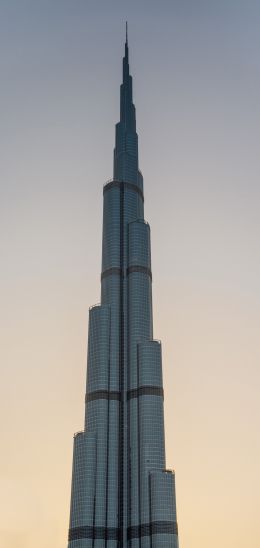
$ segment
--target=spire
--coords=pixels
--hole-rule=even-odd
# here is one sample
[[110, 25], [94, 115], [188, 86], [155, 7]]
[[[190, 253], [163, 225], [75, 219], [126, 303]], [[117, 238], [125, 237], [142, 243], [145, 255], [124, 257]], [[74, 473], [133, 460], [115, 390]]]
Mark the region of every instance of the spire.
[[[129, 56], [128, 53], [128, 23], [126, 20], [126, 28], [125, 45], [125, 57], [127, 64], [129, 63], [128, 56]], [[129, 73], [129, 65], [128, 67], [128, 75]]]
[[138, 139], [136, 131], [136, 124], [135, 107], [133, 102], [132, 83], [132, 76], [130, 75], [129, 60], [128, 35], [128, 24], [126, 21], [125, 32], [125, 51], [123, 59], [123, 80], [120, 89], [120, 120], [116, 125], [116, 140], [114, 152], [114, 178], [118, 180], [132, 181], [136, 182], [140, 180], [140, 176], [138, 168]]
[[129, 77], [129, 58], [128, 39], [128, 24], [126, 21], [126, 28], [125, 47], [125, 55], [123, 59], [123, 84], [127, 84], [130, 78], [131, 81], [131, 77]]
[[125, 53], [123, 60], [123, 81], [121, 87], [121, 104], [120, 121], [124, 124], [126, 129], [131, 131], [135, 131], [135, 111], [133, 103], [132, 92], [132, 78], [130, 74], [129, 63], [128, 35], [128, 25], [126, 21]]

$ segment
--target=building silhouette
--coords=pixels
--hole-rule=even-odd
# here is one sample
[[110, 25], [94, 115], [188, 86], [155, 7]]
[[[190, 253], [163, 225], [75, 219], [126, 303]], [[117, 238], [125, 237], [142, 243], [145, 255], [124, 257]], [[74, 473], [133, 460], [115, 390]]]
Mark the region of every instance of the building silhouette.
[[143, 177], [139, 169], [135, 109], [132, 98], [132, 78], [129, 73], [128, 42], [126, 33], [125, 54], [123, 61], [123, 82], [120, 89], [120, 120], [116, 125], [116, 139], [114, 153], [114, 170], [113, 179], [104, 185], [103, 232], [101, 290], [101, 303], [90, 308], [89, 323], [85, 429], [74, 436], [74, 447], [69, 538], [68, 548], [178, 548], [175, 494], [175, 476], [173, 471], [166, 469], [165, 454], [161, 343], [153, 339], [152, 284], [150, 237], [150, 228], [144, 217]]

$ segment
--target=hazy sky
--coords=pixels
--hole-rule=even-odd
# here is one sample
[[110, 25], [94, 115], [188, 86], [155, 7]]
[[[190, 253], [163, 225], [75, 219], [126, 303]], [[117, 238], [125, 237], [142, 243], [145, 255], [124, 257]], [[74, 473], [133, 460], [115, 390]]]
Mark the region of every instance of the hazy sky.
[[260, 0], [146, 0], [91, 0], [0, 0], [0, 174], [1, 196], [0, 231], [1, 275], [1, 355], [0, 546], [4, 548], [66, 548], [69, 514], [73, 432], [83, 428], [87, 338], [88, 307], [99, 301], [101, 256], [102, 184], [112, 176], [112, 152], [114, 144], [114, 125], [118, 119], [125, 18], [129, 21], [130, 62], [133, 79], [140, 148], [140, 162], [145, 184], [145, 217], [151, 223], [155, 338], [163, 341], [167, 455], [167, 465], [176, 469], [178, 516], [181, 548], [259, 548], [260, 542], [260, 446], [259, 363], [260, 295], [259, 210], [260, 196], [259, 165], [260, 119]]

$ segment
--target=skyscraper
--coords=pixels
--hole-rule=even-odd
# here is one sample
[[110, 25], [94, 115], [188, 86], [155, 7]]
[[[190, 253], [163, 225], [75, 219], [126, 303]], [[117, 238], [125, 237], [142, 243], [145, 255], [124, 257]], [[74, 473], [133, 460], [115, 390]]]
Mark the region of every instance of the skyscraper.
[[150, 242], [150, 228], [144, 217], [143, 177], [139, 169], [135, 109], [132, 98], [132, 78], [129, 73], [128, 42], [126, 33], [125, 54], [123, 61], [123, 82], [120, 89], [120, 120], [116, 125], [113, 179], [104, 185], [102, 268], [101, 279], [101, 303], [90, 308], [89, 323], [85, 429], [74, 436], [74, 446], [69, 541], [69, 548], [178, 548], [175, 494], [175, 477], [173, 471], [165, 469], [165, 454], [161, 344], [153, 338], [151, 255]]

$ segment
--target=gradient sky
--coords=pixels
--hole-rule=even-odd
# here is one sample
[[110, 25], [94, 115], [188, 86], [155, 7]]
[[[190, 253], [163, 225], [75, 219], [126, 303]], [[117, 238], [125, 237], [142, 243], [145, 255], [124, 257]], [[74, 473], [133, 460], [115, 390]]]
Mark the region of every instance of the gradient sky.
[[125, 19], [129, 21], [130, 62], [133, 79], [140, 148], [140, 162], [145, 184], [145, 217], [151, 223], [155, 338], [163, 341], [167, 455], [167, 465], [176, 469], [178, 516], [181, 548], [260, 548], [260, 483], [259, 476], [260, 446], [259, 363], [260, 295], [259, 210], [260, 196], [259, 165], [260, 117], [260, 5], [258, 0], [156, 0], [102, 0], [0, 0], [0, 152], [1, 213], [0, 218], [1, 290], [1, 353], [0, 547], [11, 548], [65, 548], [69, 515], [73, 433], [83, 427], [88, 307], [99, 301], [101, 256], [102, 184], [112, 176], [112, 151], [114, 143], [114, 126], [119, 116], [119, 90]]

